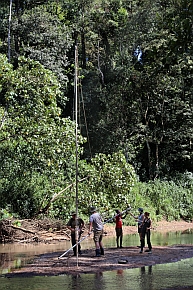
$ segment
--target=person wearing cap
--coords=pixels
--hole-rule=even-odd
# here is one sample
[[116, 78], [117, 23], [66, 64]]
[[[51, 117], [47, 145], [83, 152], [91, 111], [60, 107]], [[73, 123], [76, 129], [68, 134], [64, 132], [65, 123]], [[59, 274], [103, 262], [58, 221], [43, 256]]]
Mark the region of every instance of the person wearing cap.
[[97, 211], [96, 207], [92, 206], [90, 209], [90, 213], [91, 213], [89, 220], [89, 230], [88, 234], [90, 235], [92, 231], [94, 232], [94, 236], [93, 238], [95, 243], [96, 253], [96, 257], [101, 257], [99, 256], [104, 255], [104, 250], [102, 241], [103, 235], [103, 224], [101, 216]]
[[122, 248], [123, 233], [123, 229], [122, 228], [123, 224], [122, 219], [124, 219], [126, 217], [127, 213], [123, 216], [121, 212], [119, 211], [121, 210], [116, 210], [115, 222], [116, 224], [115, 228], [116, 234], [116, 238], [117, 248], [119, 248], [119, 238], [120, 240], [120, 248]]
[[150, 255], [152, 252], [152, 247], [150, 239], [150, 230], [152, 226], [152, 222], [149, 216], [150, 214], [149, 212], [145, 212], [144, 214], [144, 218], [141, 228], [141, 248], [140, 253], [143, 253], [143, 249], [145, 244], [145, 237], [146, 235], [147, 239], [148, 250], [146, 250]]
[[[76, 224], [78, 228], [78, 241], [79, 241], [82, 233], [82, 229], [84, 226], [84, 221], [80, 218], [76, 218], [76, 212], [74, 211], [72, 211], [71, 214], [72, 217], [70, 219], [67, 224], [67, 228], [71, 231], [71, 241], [72, 245], [74, 254], [75, 257], [76, 255], [76, 249], [77, 247], [73, 247], [75, 244], [76, 246]], [[81, 249], [80, 242], [78, 245], [78, 253], [81, 254]]]
[[[138, 208], [139, 214], [138, 216], [134, 216], [131, 212], [130, 215], [134, 217], [138, 224], [138, 231], [140, 239], [140, 243], [141, 241], [141, 237], [142, 227], [141, 229], [144, 218], [143, 208]], [[137, 246], [140, 247], [142, 246]]]

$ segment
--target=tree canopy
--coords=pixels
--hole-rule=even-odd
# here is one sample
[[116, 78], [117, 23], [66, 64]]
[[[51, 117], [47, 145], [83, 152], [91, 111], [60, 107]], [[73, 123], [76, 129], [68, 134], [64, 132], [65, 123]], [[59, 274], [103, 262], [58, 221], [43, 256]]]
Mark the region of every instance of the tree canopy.
[[[79, 150], [80, 166], [79, 175], [86, 180], [80, 184], [82, 204], [87, 203], [89, 194], [85, 186], [92, 187], [89, 180], [93, 180], [93, 192], [92, 199], [98, 202], [97, 191], [101, 192], [101, 199], [109, 199], [111, 206], [119, 205], [119, 193], [132, 200], [126, 193], [126, 187], [134, 188], [133, 181], [128, 180], [124, 172], [134, 172], [142, 182], [167, 180], [169, 182], [179, 176], [191, 176], [193, 165], [193, 70], [192, 21], [193, 1], [185, 0], [159, 1], [147, 0], [143, 1], [109, 0], [84, 1], [42, 0], [14, 0], [11, 11], [8, 1], [2, 1], [0, 12], [1, 19], [0, 30], [0, 112], [1, 121], [0, 142], [1, 185], [2, 207], [6, 206], [8, 198], [14, 196], [15, 211], [21, 213], [23, 200], [30, 204], [33, 212], [47, 208], [55, 193], [60, 191], [74, 183], [75, 160], [74, 119], [74, 47], [78, 45], [78, 80]], [[97, 180], [97, 158], [105, 160], [113, 172], [109, 181], [105, 165], [100, 175], [100, 187]], [[125, 161], [121, 158], [116, 166], [117, 175], [113, 170], [117, 156], [124, 156]], [[71, 186], [66, 194], [72, 194], [69, 204], [75, 201]], [[94, 172], [96, 176], [89, 179], [89, 171]], [[122, 182], [123, 175], [125, 187], [118, 187]], [[58, 211], [62, 210], [56, 201]], [[113, 183], [118, 175], [116, 185]], [[10, 51], [10, 59], [6, 57]], [[107, 180], [113, 188], [106, 184]], [[112, 192], [117, 192], [114, 198]], [[105, 207], [110, 207], [107, 201]], [[87, 192], [84, 198], [83, 191]]]

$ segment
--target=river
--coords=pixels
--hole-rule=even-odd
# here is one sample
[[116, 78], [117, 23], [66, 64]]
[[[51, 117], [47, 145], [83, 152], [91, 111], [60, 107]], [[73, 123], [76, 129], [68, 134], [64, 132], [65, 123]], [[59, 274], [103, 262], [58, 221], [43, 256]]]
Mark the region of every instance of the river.
[[[121, 288], [121, 290], [154, 290], [193, 289], [193, 258], [184, 260], [174, 263], [151, 266], [133, 269], [113, 271], [96, 274], [64, 275], [48, 277], [14, 278], [5, 278], [4, 274], [10, 272], [24, 264], [29, 263], [34, 256], [42, 253], [59, 251], [68, 249], [71, 246], [69, 242], [64, 242], [54, 245], [0, 245], [0, 269], [1, 273], [0, 286], [0, 290], [54, 290], [107, 290], [111, 290]], [[151, 240], [153, 245], [165, 245], [188, 244], [193, 244], [193, 234], [192, 230], [188, 230], [181, 232], [172, 232], [164, 233], [152, 232], [152, 236]], [[139, 240], [138, 234], [124, 236], [124, 243], [128, 246], [138, 245]], [[104, 238], [104, 243], [105, 247], [111, 247], [115, 246], [115, 238], [108, 238]], [[90, 248], [94, 245], [85, 241], [82, 244], [82, 249]]]

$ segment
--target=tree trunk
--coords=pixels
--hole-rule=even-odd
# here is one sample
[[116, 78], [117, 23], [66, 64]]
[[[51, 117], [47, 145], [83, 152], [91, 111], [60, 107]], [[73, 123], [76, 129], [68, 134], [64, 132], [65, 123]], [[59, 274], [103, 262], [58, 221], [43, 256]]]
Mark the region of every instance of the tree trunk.
[[85, 70], [86, 68], [86, 55], [85, 42], [85, 38], [84, 29], [83, 27], [81, 34], [81, 38], [82, 52], [82, 66]]
[[152, 168], [151, 153], [151, 149], [149, 143], [149, 142], [146, 138], [146, 142], [148, 153], [148, 167], [149, 179], [152, 180], [153, 179], [152, 172]]
[[157, 142], [156, 145], [156, 168], [154, 180], [155, 179], [158, 177], [159, 173], [159, 146]]

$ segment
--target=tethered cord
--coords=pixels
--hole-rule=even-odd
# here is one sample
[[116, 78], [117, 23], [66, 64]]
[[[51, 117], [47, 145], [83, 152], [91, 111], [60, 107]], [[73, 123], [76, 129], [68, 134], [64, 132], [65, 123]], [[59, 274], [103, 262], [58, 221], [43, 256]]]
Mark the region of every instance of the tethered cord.
[[82, 87], [80, 84], [80, 89], [81, 97], [83, 112], [85, 125], [86, 129], [87, 140], [89, 148], [90, 157], [92, 158], [92, 154], [91, 149], [89, 137], [88, 130], [86, 115], [84, 101], [82, 89]]
[[80, 103], [82, 102], [83, 115], [84, 119], [85, 126], [86, 130], [86, 134], [89, 150], [90, 156], [92, 159], [92, 153], [90, 143], [88, 131], [88, 127], [87, 122], [85, 109], [84, 100], [82, 89], [81, 79], [79, 77], [79, 69], [78, 72], [78, 77], [77, 77], [79, 92], [80, 90], [81, 101], [79, 97], [79, 125], [81, 129], [80, 112], [81, 105]]

